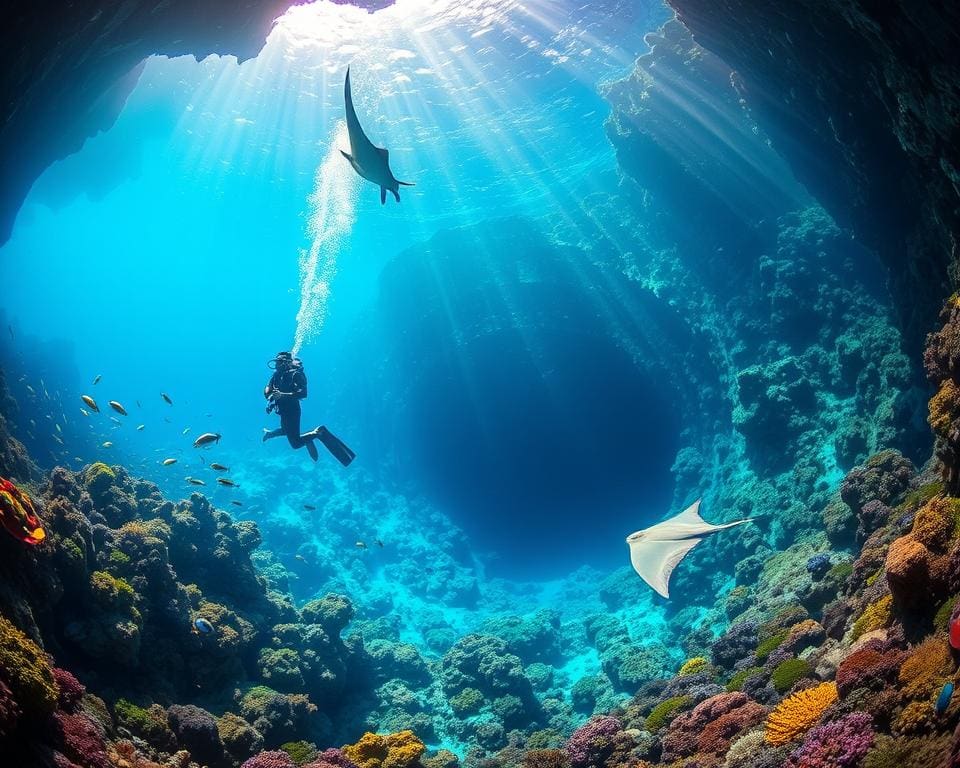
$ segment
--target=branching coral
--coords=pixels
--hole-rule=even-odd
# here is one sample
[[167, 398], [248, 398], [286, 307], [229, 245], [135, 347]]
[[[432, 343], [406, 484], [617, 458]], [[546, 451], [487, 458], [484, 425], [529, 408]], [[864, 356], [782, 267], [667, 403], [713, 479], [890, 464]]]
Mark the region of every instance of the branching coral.
[[837, 698], [837, 685], [831, 682], [798, 692], [783, 700], [769, 715], [766, 722], [766, 738], [769, 743], [775, 746], [787, 743], [805, 733], [820, 719], [824, 712]]
[[785, 768], [852, 768], [857, 765], [872, 746], [874, 739], [871, 715], [860, 712], [854, 712], [834, 721], [813, 728], [807, 735], [802, 745], [792, 753], [785, 764]]
[[382, 735], [366, 732], [357, 743], [343, 747], [343, 754], [360, 768], [407, 768], [417, 762], [425, 750], [424, 745], [409, 729], [392, 734]]

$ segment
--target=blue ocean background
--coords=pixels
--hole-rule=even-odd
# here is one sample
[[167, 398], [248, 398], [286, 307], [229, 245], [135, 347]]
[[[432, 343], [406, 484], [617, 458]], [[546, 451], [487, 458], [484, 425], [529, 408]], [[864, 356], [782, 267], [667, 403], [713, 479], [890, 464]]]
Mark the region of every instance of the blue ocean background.
[[[658, 600], [630, 570], [625, 537], [704, 496], [704, 516], [717, 522], [758, 513], [763, 522], [723, 543], [727, 566], [751, 550], [787, 546], [807, 523], [789, 516], [800, 487], [807, 505], [825, 504], [852, 463], [883, 445], [917, 449], [904, 439], [918, 373], [901, 354], [878, 265], [811, 200], [758, 130], [728, 111], [736, 99], [694, 79], [655, 94], [678, 111], [653, 126], [664, 155], [618, 156], [611, 104], [669, 13], [659, 3], [400, 3], [375, 13], [324, 3], [294, 8], [279, 22], [256, 59], [151, 57], [115, 123], [38, 179], [0, 253], [5, 272], [3, 359], [7, 382], [21, 404], [15, 432], [41, 464], [79, 468], [94, 461], [123, 465], [177, 499], [199, 490], [236, 518], [256, 520], [265, 541], [255, 557], [272, 587], [301, 603], [333, 590], [355, 601], [366, 639], [397, 638], [436, 660], [464, 633], [549, 608], [564, 626], [598, 615], [615, 615], [635, 642], [658, 647], [636, 665], [674, 669], [685, 657], [677, 627], [712, 639], [724, 629], [724, 613], [712, 604], [735, 587], [732, 568], [714, 567], [713, 550], [691, 555], [675, 602]], [[318, 464], [280, 440], [262, 444], [262, 429], [276, 426], [262, 395], [274, 354], [295, 347], [310, 379], [302, 428], [324, 424], [358, 453], [355, 464], [344, 470], [323, 449]], [[343, 80], [349, 65], [360, 120], [376, 145], [388, 147], [395, 176], [416, 183], [381, 207], [377, 188], [357, 178], [344, 159]], [[602, 671], [598, 644], [581, 640], [533, 653], [558, 669], [552, 685], [567, 691]], [[605, 682], [576, 706], [580, 720], [626, 698], [631, 682]], [[874, 371], [867, 395], [857, 382], [856, 343], [887, 350], [890, 370]], [[462, 752], [472, 736], [436, 728], [431, 741]], [[762, 313], [730, 287], [763, 285]], [[217, 486], [209, 462], [228, 464], [236, 488]], [[672, 179], [666, 157], [692, 155], [685, 178]], [[207, 430], [223, 435], [219, 445], [200, 451], [192, 441]], [[902, 427], [866, 426], [862, 414], [876, 410]], [[812, 368], [832, 383], [814, 391], [804, 383]], [[650, 176], [644, 189], [623, 168], [631, 162]], [[83, 393], [96, 399], [101, 412], [84, 415]], [[712, 209], [694, 177], [725, 204]], [[837, 318], [850, 306], [866, 309], [855, 320]], [[129, 416], [112, 413], [108, 400], [122, 402]], [[502, 630], [535, 633], [532, 622]]]

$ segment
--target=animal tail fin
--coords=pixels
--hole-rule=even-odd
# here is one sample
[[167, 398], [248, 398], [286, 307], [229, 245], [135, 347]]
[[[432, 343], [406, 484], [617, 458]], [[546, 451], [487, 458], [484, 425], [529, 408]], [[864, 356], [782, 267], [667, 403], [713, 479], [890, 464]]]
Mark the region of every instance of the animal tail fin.
[[411, 186], [409, 187], [415, 186], [415, 183], [397, 180], [397, 184], [404, 186]]

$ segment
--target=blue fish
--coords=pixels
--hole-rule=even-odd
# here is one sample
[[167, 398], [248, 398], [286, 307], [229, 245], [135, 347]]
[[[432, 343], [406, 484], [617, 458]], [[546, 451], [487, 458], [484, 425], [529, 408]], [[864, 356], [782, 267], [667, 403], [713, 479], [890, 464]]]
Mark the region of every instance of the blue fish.
[[935, 706], [935, 712], [939, 715], [944, 713], [948, 708], [950, 704], [954, 690], [954, 686], [953, 682], [947, 682], [943, 687], [937, 699]]
[[201, 634], [209, 634], [213, 633], [214, 629], [213, 625], [207, 620], [201, 617], [197, 617], [193, 622], [194, 628]]

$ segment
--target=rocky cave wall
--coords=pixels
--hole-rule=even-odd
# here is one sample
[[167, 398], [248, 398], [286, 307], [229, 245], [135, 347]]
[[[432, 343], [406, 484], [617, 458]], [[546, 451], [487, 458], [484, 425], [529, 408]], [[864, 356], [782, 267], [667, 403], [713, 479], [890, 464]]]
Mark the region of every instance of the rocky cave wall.
[[948, 292], [948, 266], [956, 266], [960, 153], [960, 6], [939, 2], [873, 3], [862, 0], [802, 0], [786, 3], [745, 0], [667, 0], [698, 43], [732, 66], [746, 107], [799, 178], [842, 226], [851, 228], [859, 240], [877, 252], [888, 269], [898, 315], [914, 356], [919, 352], [924, 335], [933, 328], [941, 301]]

